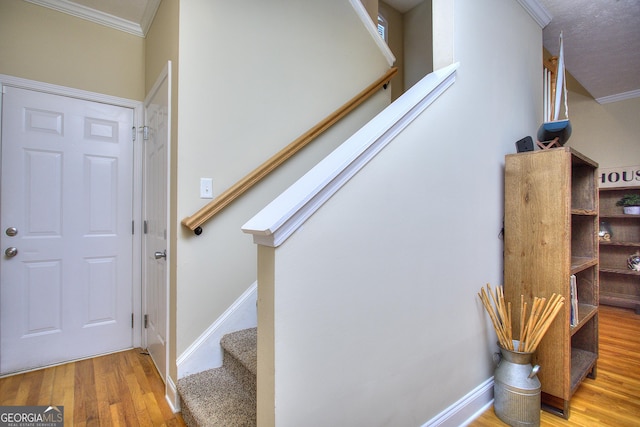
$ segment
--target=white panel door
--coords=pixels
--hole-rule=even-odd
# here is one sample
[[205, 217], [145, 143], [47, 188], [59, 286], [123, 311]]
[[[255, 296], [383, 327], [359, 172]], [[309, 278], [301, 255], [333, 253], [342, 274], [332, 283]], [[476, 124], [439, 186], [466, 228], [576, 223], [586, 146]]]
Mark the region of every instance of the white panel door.
[[1, 242], [0, 283], [0, 370], [2, 374], [34, 368], [132, 347], [132, 186], [133, 182], [132, 109], [6, 86], [2, 98]]
[[167, 235], [169, 231], [168, 218], [168, 156], [170, 144], [170, 61], [147, 97], [145, 104], [145, 124], [147, 130], [144, 145], [143, 217], [145, 221], [145, 232], [143, 240], [144, 308], [146, 316], [145, 329], [145, 337], [147, 348], [163, 380], [166, 380], [168, 354], [168, 304], [169, 282], [167, 258], [168, 254]]

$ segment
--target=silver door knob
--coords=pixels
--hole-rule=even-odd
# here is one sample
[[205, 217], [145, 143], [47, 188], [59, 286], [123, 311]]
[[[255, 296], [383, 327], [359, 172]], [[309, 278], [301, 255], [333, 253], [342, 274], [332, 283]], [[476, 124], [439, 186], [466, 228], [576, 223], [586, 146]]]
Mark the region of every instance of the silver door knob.
[[10, 227], [6, 229], [5, 232], [7, 236], [16, 236], [18, 232], [17, 228], [13, 227]]
[[155, 260], [156, 259], [165, 258], [166, 260], [166, 250], [162, 251], [158, 251], [154, 253]]
[[10, 258], [11, 257], [15, 257], [18, 253], [18, 252], [17, 248], [13, 247], [10, 247], [5, 250], [5, 255]]

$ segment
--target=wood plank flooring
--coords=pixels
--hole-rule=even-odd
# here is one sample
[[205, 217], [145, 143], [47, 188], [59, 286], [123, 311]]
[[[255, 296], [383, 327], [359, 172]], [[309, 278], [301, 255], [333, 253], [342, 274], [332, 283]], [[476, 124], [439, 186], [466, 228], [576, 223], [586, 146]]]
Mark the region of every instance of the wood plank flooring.
[[0, 405], [12, 406], [31, 405], [45, 405], [64, 406], [65, 426], [185, 426], [184, 422], [179, 414], [173, 414], [164, 396], [164, 384], [149, 356], [140, 348], [11, 376], [0, 379]]
[[[173, 414], [164, 398], [164, 385], [148, 355], [141, 354], [140, 348], [123, 352], [53, 367], [0, 379], [0, 405], [65, 405], [65, 426], [91, 426], [95, 425], [112, 426], [185, 426], [180, 414]], [[566, 420], [546, 412], [541, 413], [541, 426], [602, 426], [623, 427], [640, 426], [640, 315], [636, 315], [632, 310], [601, 306], [599, 319], [600, 333], [600, 355], [596, 380], [586, 379], [572, 398], [570, 419]], [[495, 416], [491, 408], [469, 425], [473, 427], [491, 427], [506, 425]]]
[[[585, 426], [640, 427], [640, 317], [633, 310], [604, 306], [600, 306], [599, 317], [599, 355], [596, 379], [586, 379], [580, 386], [571, 399], [569, 421], [544, 411], [541, 412], [541, 426]], [[491, 427], [508, 425], [497, 418], [492, 407], [469, 425], [473, 427]]]

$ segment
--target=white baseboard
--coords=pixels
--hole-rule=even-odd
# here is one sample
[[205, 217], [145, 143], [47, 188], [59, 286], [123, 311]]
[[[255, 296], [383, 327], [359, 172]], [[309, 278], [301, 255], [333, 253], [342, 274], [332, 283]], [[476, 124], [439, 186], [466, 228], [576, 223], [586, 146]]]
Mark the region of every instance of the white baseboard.
[[423, 425], [423, 427], [452, 427], [465, 426], [469, 424], [487, 409], [493, 402], [493, 391], [494, 379], [492, 376], [454, 404]]
[[210, 369], [222, 366], [222, 350], [220, 346], [220, 340], [225, 334], [239, 330], [257, 326], [257, 311], [256, 307], [257, 297], [257, 282], [254, 282], [206, 331], [177, 358], [178, 379]]
[[165, 394], [165, 398], [170, 406], [173, 413], [176, 413], [180, 411], [180, 400], [176, 385], [170, 377], [167, 377], [166, 384]]

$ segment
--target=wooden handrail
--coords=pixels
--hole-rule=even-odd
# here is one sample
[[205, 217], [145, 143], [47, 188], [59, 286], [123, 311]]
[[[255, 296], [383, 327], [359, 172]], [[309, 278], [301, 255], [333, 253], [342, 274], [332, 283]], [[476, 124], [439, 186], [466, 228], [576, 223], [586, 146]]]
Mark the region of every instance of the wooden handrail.
[[197, 236], [202, 232], [202, 225], [257, 183], [263, 178], [303, 148], [326, 130], [345, 116], [381, 88], [386, 86], [398, 70], [393, 66], [389, 71], [350, 100], [305, 133], [277, 153], [191, 216], [185, 218], [181, 221], [182, 225], [194, 231]]

